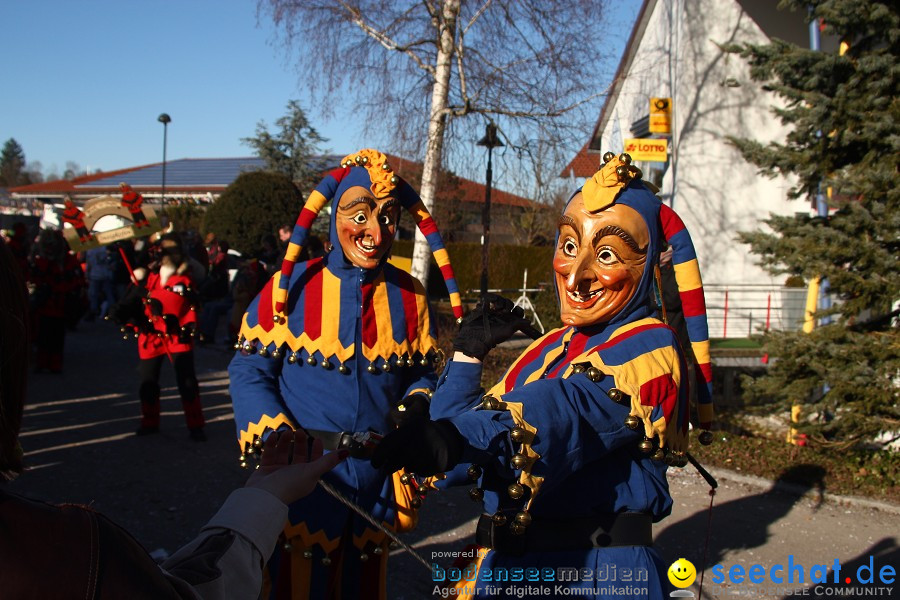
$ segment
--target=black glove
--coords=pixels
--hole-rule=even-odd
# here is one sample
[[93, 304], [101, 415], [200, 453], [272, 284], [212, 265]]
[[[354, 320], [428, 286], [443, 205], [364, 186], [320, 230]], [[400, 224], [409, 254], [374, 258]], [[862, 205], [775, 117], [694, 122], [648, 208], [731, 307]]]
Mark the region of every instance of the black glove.
[[482, 360], [491, 349], [510, 338], [517, 330], [530, 334], [533, 329], [528, 320], [524, 318], [524, 311], [505, 298], [495, 294], [487, 294], [479, 301], [474, 310], [465, 316], [453, 344], [453, 349], [471, 357]]
[[403, 468], [420, 475], [428, 476], [447, 471], [456, 465], [461, 458], [465, 440], [456, 428], [447, 420], [432, 421], [424, 419], [420, 419], [407, 422], [399, 428], [385, 435], [376, 448], [371, 460], [373, 467], [378, 468], [384, 467], [388, 472], [394, 472]]
[[416, 393], [393, 402], [389, 412], [389, 420], [395, 427], [399, 427], [409, 421], [427, 419], [429, 415], [430, 400], [424, 394]]
[[132, 323], [142, 323], [146, 321], [142, 300], [146, 295], [146, 290], [143, 286], [137, 285], [130, 285], [123, 296], [109, 311], [109, 317], [115, 322], [121, 325]]

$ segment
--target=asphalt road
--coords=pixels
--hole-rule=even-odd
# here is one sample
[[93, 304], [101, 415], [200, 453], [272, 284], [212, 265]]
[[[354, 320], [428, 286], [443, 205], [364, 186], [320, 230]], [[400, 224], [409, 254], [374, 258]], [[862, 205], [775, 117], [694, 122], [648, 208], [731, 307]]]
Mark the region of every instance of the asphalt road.
[[[68, 335], [63, 374], [29, 374], [29, 397], [21, 440], [30, 469], [9, 486], [11, 491], [46, 501], [89, 504], [123, 525], [151, 552], [169, 553], [191, 539], [234, 487], [242, 485], [248, 473], [239, 467], [225, 368], [231, 355], [220, 347], [198, 349], [196, 363], [207, 420], [208, 442], [200, 443], [189, 440], [170, 367], [164, 367], [162, 434], [138, 438], [132, 435], [139, 422], [135, 341], [123, 341], [112, 323], [85, 323]], [[870, 556], [876, 579], [864, 588], [877, 597], [900, 597], [900, 585], [879, 582], [878, 574], [887, 564], [900, 571], [900, 507], [829, 497], [825, 480], [823, 499], [817, 490], [787, 489], [727, 472], [715, 472], [720, 482], [711, 519], [708, 512], [709, 488], [692, 468], [671, 472], [670, 485], [674, 503], [673, 514], [655, 526], [655, 541], [667, 563], [684, 556], [696, 566], [705, 565], [703, 597], [775, 598], [801, 594], [805, 597], [834, 597], [834, 591], [810, 583], [814, 565], [841, 566], [840, 579], [851, 578], [850, 588], [860, 590], [859, 577], [867, 577]], [[428, 496], [420, 515], [420, 528], [403, 537], [429, 562], [433, 552], [460, 549], [471, 540], [479, 508], [462, 489]], [[432, 597], [431, 573], [399, 549], [390, 564], [389, 598], [400, 600]], [[768, 579], [771, 566], [790, 562], [804, 567], [804, 583], [775, 583]], [[743, 567], [747, 575], [754, 564], [762, 566], [766, 574], [762, 584], [729, 582], [728, 576], [735, 564]], [[720, 564], [725, 584], [714, 584], [712, 566]]]

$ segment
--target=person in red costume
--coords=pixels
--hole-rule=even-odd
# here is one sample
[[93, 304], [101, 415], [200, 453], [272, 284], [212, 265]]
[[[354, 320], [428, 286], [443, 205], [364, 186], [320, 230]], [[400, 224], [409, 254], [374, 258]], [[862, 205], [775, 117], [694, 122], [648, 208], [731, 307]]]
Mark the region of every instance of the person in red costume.
[[160, 239], [160, 259], [150, 264], [148, 268], [137, 268], [134, 273], [137, 284], [130, 287], [123, 298], [109, 313], [112, 319], [138, 332], [139, 372], [141, 380], [139, 394], [141, 405], [142, 419], [136, 435], [145, 435], [160, 432], [160, 389], [158, 381], [162, 363], [168, 359], [173, 365], [187, 425], [193, 440], [206, 441], [203, 429], [205, 423], [194, 364], [193, 341], [197, 318], [198, 303], [195, 291], [195, 275], [192, 271], [180, 239], [176, 233], [168, 233]]
[[119, 184], [122, 195], [121, 205], [126, 208], [131, 214], [135, 228], [139, 228], [145, 226], [150, 226], [148, 221], [142, 210], [143, 199], [142, 195], [134, 191], [130, 185], [123, 182]]
[[94, 237], [87, 228], [84, 222], [84, 212], [80, 210], [68, 196], [64, 199], [65, 207], [62, 217], [63, 222], [71, 225], [76, 231], [82, 244], [88, 241]]
[[67, 310], [74, 306], [85, 285], [84, 274], [75, 256], [70, 253], [60, 231], [47, 229], [41, 232], [36, 253], [32, 257], [28, 270], [28, 280], [36, 350], [36, 371], [48, 370], [55, 373], [62, 372], [63, 354], [67, 324]]

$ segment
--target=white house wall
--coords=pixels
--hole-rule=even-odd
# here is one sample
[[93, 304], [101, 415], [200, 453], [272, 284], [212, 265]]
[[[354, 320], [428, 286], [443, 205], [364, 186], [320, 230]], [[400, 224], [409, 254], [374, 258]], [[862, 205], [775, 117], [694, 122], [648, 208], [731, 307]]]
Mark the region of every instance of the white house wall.
[[[728, 135], [752, 138], [765, 142], [784, 139], [786, 130], [769, 110], [777, 99], [749, 80], [749, 69], [739, 56], [722, 53], [716, 43], [747, 42], [766, 43], [766, 36], [735, 0], [730, 0], [657, 0], [619, 93], [607, 111], [610, 117], [601, 134], [604, 151], [621, 149], [625, 138], [632, 137], [630, 125], [648, 113], [649, 97], [672, 97], [674, 107], [670, 165], [663, 180], [662, 194], [684, 220], [693, 238], [705, 283], [725, 285], [760, 284], [779, 285], [784, 278], [773, 278], [757, 266], [748, 246], [735, 241], [737, 232], [758, 229], [768, 213], [788, 214], [809, 209], [805, 202], [787, 200], [788, 181], [763, 177], [725, 140]], [[723, 85], [730, 78], [739, 83], [739, 88]]]

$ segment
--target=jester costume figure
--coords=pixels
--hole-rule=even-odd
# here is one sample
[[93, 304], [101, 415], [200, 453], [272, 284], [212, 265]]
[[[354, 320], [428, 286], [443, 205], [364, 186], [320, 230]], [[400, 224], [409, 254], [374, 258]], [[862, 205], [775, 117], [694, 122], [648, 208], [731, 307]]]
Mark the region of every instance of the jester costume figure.
[[[547, 333], [527, 348], [486, 396], [478, 392], [482, 356], [496, 341], [488, 330], [501, 330], [486, 307], [481, 318], [464, 320], [455, 344], [454, 358], [442, 374], [431, 404], [432, 421], [401, 428], [384, 437], [372, 460], [388, 470], [402, 466], [421, 474], [445, 470], [445, 482], [468, 477], [472, 497], [484, 501], [484, 512], [475, 531], [480, 558], [464, 567], [454, 597], [520, 598], [523, 583], [511, 583], [513, 569], [533, 567], [550, 594], [531, 593], [528, 597], [662, 598], [668, 595], [664, 563], [652, 545], [652, 524], [667, 516], [673, 507], [666, 480], [667, 466], [685, 466], [689, 415], [686, 359], [673, 330], [652, 316], [653, 272], [664, 241], [672, 245], [681, 297], [701, 378], [700, 422], [707, 428], [711, 419], [708, 337], [702, 289], [692, 244], [681, 220], [646, 187], [627, 155], [605, 155], [605, 166], [572, 197], [559, 221], [558, 242], [553, 261], [563, 327]], [[435, 567], [435, 579], [440, 579], [443, 567]]]
[[127, 183], [119, 183], [122, 194], [121, 205], [128, 210], [131, 215], [133, 222], [135, 228], [140, 228], [144, 226], [150, 226], [146, 216], [143, 212], [142, 205], [144, 200], [142, 195], [138, 193]]
[[160, 391], [159, 380], [162, 364], [167, 361], [172, 363], [186, 421], [192, 440], [205, 442], [206, 438], [203, 428], [205, 423], [194, 364], [193, 347], [199, 303], [195, 282], [202, 273], [194, 273], [177, 233], [164, 234], [159, 243], [160, 258], [147, 268], [141, 267], [134, 270], [135, 282], [128, 289], [121, 300], [110, 311], [111, 318], [134, 331], [137, 337], [139, 359], [141, 421], [136, 435], [155, 434], [160, 430]]
[[[418, 502], [413, 479], [373, 468], [367, 460], [367, 437], [373, 440], [414, 414], [425, 415], [436, 379], [433, 364], [436, 354], [434, 328], [423, 288], [411, 275], [387, 262], [401, 208], [410, 210], [429, 242], [448, 285], [455, 314], [461, 315], [461, 305], [449, 260], [433, 221], [412, 188], [393, 173], [383, 154], [369, 149], [347, 157], [341, 167], [330, 172], [311, 194], [297, 220], [282, 266], [248, 307], [243, 319], [236, 354], [228, 368], [242, 463], [254, 453], [260, 439], [273, 430], [302, 427], [312, 436], [322, 439], [327, 451], [349, 446], [352, 456], [324, 479], [389, 529], [402, 530], [412, 527]], [[303, 599], [384, 599], [388, 537], [318, 487], [311, 495], [291, 506], [282, 544], [270, 561], [263, 597]], [[330, 238], [334, 248], [325, 256], [301, 263], [295, 263], [316, 215], [329, 200], [331, 204]]]

